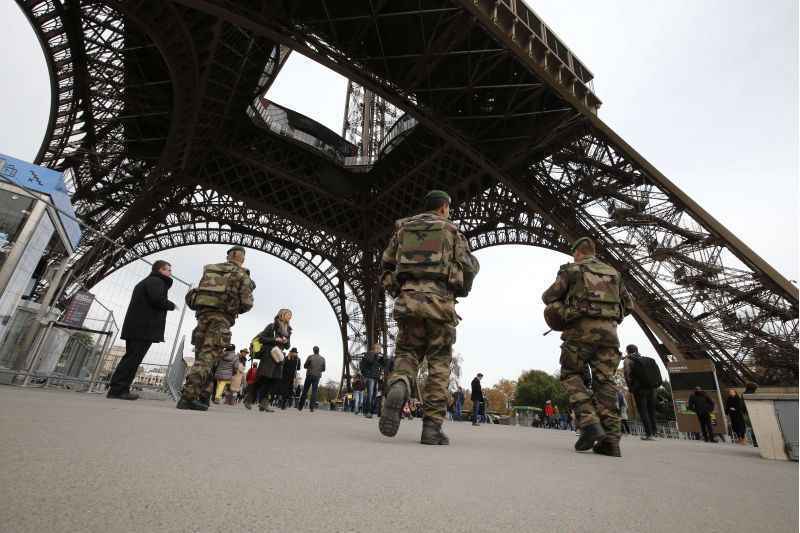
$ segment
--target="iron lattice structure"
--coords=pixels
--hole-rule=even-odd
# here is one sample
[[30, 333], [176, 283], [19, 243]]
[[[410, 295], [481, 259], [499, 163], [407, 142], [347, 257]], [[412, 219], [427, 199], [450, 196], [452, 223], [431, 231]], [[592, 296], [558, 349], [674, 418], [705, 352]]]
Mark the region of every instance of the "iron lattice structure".
[[[634, 315], [663, 358], [713, 360], [724, 383], [797, 384], [798, 290], [643, 158], [596, 115], [601, 102], [592, 91], [592, 74], [535, 14], [519, 0], [350, 0], [346, 2], [270, 0], [17, 0], [40, 38], [52, 79], [52, 116], [36, 162], [68, 172], [79, 216], [130, 251], [120, 254], [104, 241], [87, 238], [82, 244], [82, 269], [89, 285], [138, 257], [185, 244], [237, 243], [277, 256], [310, 277], [327, 297], [341, 327], [347, 381], [352, 357], [374, 340], [391, 343], [390, 303], [377, 283], [379, 256], [395, 220], [416, 211], [423, 192], [436, 187], [452, 192], [454, 217], [475, 249], [518, 243], [566, 252], [569, 240], [588, 233], [598, 241], [603, 258], [620, 269], [638, 304]], [[328, 130], [262, 99], [291, 49], [301, 53], [351, 79], [345, 128], [350, 141], [332, 139]]]

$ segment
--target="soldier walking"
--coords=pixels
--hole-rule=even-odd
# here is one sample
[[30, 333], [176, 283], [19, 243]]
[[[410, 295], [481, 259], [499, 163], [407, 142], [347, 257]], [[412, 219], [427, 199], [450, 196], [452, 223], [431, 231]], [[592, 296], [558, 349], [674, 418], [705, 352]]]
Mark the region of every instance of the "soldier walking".
[[[617, 401], [617, 389], [614, 379], [620, 360], [617, 326], [632, 309], [632, 301], [622, 282], [621, 275], [613, 268], [597, 259], [595, 243], [589, 237], [581, 237], [571, 245], [574, 261], [560, 267], [556, 280], [541, 297], [546, 305], [545, 319], [553, 330], [562, 331], [561, 360], [561, 381], [569, 396], [570, 404], [576, 415], [580, 436], [575, 445], [576, 452], [590, 449], [599, 454], [621, 457], [619, 444], [621, 424]], [[587, 389], [583, 377], [586, 363], [591, 368], [593, 393]]]
[[395, 231], [382, 257], [383, 285], [394, 298], [394, 315], [398, 325], [398, 332], [393, 371], [388, 380], [388, 391], [384, 397], [379, 424], [380, 433], [389, 437], [395, 436], [399, 428], [402, 407], [415, 390], [419, 364], [426, 358], [429, 372], [424, 391], [422, 444], [449, 445], [449, 438], [441, 431], [446, 412], [450, 365], [458, 320], [455, 310], [456, 297], [466, 297], [479, 270], [479, 262], [469, 251], [466, 239], [449, 219], [451, 198], [445, 191], [430, 191], [425, 198], [425, 212], [396, 222]]
[[231, 339], [231, 328], [239, 314], [245, 313], [253, 307], [252, 291], [255, 287], [249, 275], [249, 271], [242, 266], [245, 258], [245, 249], [239, 246], [235, 246], [227, 251], [227, 261], [224, 263], [205, 265], [199, 286], [187, 293], [186, 302], [190, 309], [196, 311], [197, 325], [192, 334], [192, 343], [195, 347], [195, 361], [185, 382], [177, 408], [202, 411], [208, 411], [208, 394], [207, 386], [214, 365], [222, 356]]

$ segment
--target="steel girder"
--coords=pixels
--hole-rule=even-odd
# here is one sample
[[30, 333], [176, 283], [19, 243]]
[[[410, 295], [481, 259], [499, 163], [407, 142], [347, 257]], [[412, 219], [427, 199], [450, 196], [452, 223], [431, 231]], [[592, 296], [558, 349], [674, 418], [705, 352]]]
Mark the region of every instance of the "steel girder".
[[[196, 189], [225, 196], [256, 212], [276, 215], [297, 228], [312, 228], [359, 248], [358, 258], [332, 257], [351, 270], [346, 278], [367, 326], [351, 324], [365, 340], [375, 338], [387, 306], [375, 283], [378, 254], [395, 218], [415, 212], [421, 191], [434, 186], [452, 190], [455, 215], [475, 248], [515, 241], [564, 251], [567, 240], [588, 233], [599, 241], [603, 256], [621, 269], [637, 299], [637, 319], [658, 336], [661, 356], [713, 359], [725, 382], [791, 383], [797, 378], [797, 290], [646, 161], [594, 115], [599, 102], [587, 87], [582, 65], [550, 37], [533, 13], [514, 2], [444, 0], [375, 2], [177, 0], [173, 2], [63, 2], [19, 1], [41, 38], [54, 84], [54, 111], [39, 160], [56, 168], [74, 167], [78, 212], [122, 243], [156, 242], [157, 232], [174, 227], [165, 222]], [[403, 111], [418, 124], [366, 174], [349, 180], [346, 172], [246, 120], [248, 106], [274, 75], [284, 49], [293, 48], [337, 71]], [[226, 220], [220, 211], [206, 214], [210, 229]]]

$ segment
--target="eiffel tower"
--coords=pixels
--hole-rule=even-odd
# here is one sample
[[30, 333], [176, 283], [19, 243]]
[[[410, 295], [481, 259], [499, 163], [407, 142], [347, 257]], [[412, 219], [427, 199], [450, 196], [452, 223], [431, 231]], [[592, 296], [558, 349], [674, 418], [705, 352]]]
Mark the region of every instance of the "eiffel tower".
[[[720, 380], [727, 384], [796, 385], [798, 377], [798, 289], [632, 148], [597, 115], [601, 102], [593, 90], [593, 74], [522, 0], [302, 0], [17, 0], [40, 39], [53, 84], [50, 119], [36, 162], [66, 172], [80, 218], [129, 250], [122, 253], [105, 241], [86, 238], [80, 250], [85, 283], [91, 285], [139, 257], [180, 246], [209, 243], [239, 244], [283, 259], [314, 281], [330, 303], [340, 326], [344, 360], [343, 381], [349, 380], [352, 358], [374, 341], [391, 344], [390, 301], [377, 283], [380, 253], [395, 220], [415, 211], [426, 189], [447, 189], [454, 198], [452, 215], [475, 249], [510, 244], [532, 245], [567, 253], [569, 240], [584, 234], [596, 238], [602, 258], [619, 269], [636, 301], [635, 318], [663, 360], [708, 359], [715, 363]], [[293, 50], [350, 79], [343, 136], [263, 97]]]

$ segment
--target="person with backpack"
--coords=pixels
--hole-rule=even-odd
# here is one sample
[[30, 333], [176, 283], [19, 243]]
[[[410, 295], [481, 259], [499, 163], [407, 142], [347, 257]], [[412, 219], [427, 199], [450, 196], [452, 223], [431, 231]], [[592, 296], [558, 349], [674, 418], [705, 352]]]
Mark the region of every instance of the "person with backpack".
[[640, 354], [636, 345], [631, 344], [626, 347], [626, 356], [624, 366], [625, 379], [629, 389], [633, 396], [645, 429], [645, 434], [640, 440], [653, 441], [657, 432], [655, 415], [656, 395], [657, 390], [663, 382], [661, 373], [655, 360]]
[[195, 348], [195, 361], [187, 376], [176, 408], [186, 410], [208, 411], [208, 400], [211, 395], [208, 385], [213, 375], [213, 369], [222, 356], [231, 339], [231, 329], [239, 315], [246, 313], [253, 307], [253, 292], [255, 284], [250, 277], [250, 272], [242, 266], [245, 260], [245, 249], [240, 246], [235, 246], [227, 251], [227, 261], [223, 263], [204, 265], [202, 277], [197, 287], [189, 290], [185, 297], [185, 302], [190, 309], [196, 312], [197, 325], [192, 333], [192, 344]]
[[704, 441], [715, 443], [716, 441], [714, 434], [711, 416], [715, 409], [715, 403], [708, 394], [699, 387], [696, 387], [694, 392], [690, 395], [687, 407], [696, 414], [702, 433]]

